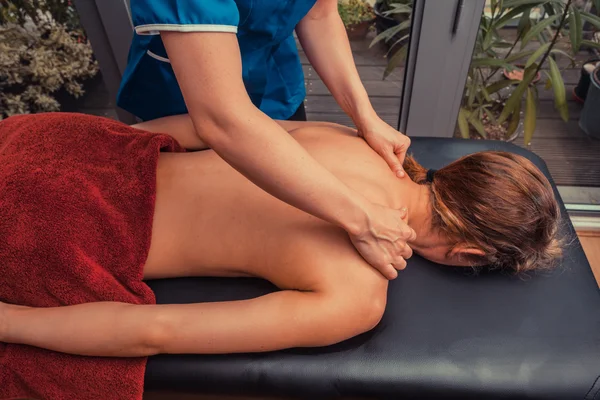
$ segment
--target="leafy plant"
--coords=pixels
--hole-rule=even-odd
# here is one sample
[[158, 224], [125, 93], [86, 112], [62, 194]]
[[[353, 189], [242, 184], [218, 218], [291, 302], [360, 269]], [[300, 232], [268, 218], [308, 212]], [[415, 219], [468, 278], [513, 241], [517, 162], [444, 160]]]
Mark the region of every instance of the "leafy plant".
[[[458, 118], [458, 127], [462, 137], [469, 138], [473, 131], [486, 139], [487, 135], [486, 127], [500, 127], [508, 137], [515, 132], [519, 125], [523, 114], [524, 135], [525, 143], [530, 143], [536, 125], [538, 98], [538, 89], [534, 81], [539, 74], [545, 77], [545, 88], [553, 90], [555, 107], [566, 122], [569, 117], [565, 88], [560, 69], [556, 61], [557, 56], [567, 57], [572, 65], [576, 65], [574, 57], [582, 46], [600, 48], [600, 44], [583, 39], [583, 22], [586, 21], [600, 30], [600, 17], [581, 10], [574, 5], [572, 0], [491, 0], [491, 14], [482, 16]], [[500, 31], [512, 22], [517, 22], [516, 36], [511, 41], [504, 38]], [[517, 63], [522, 66], [522, 78], [518, 80], [505, 79], [501, 72], [506, 71], [511, 72], [517, 68]], [[384, 78], [401, 62], [391, 57]], [[533, 10], [544, 10], [545, 17], [538, 20], [533, 18]], [[540, 45], [534, 49], [526, 46], [536, 40]], [[383, 41], [391, 32], [386, 31], [379, 35]], [[541, 70], [547, 64], [548, 70]], [[402, 44], [402, 48], [406, 48], [408, 44]]]
[[374, 38], [369, 47], [371, 47], [378, 43], [383, 42], [387, 44], [389, 49], [386, 56], [389, 57], [388, 63], [384, 72], [384, 79], [388, 77], [391, 72], [405, 60], [407, 53], [408, 45], [408, 41], [410, 34], [412, 7], [412, 0], [383, 0], [381, 9], [383, 16], [393, 18], [399, 21], [397, 25], [383, 31]]
[[[82, 81], [95, 75], [99, 69], [93, 59], [91, 45], [76, 32], [72, 32], [65, 24], [57, 22], [48, 11], [36, 10], [34, 18], [13, 3], [2, 0], [0, 31], [0, 119], [16, 114], [54, 111], [58, 111], [61, 107], [52, 94], [62, 89], [76, 97], [83, 94]], [[11, 5], [10, 12], [6, 12], [6, 4]]]
[[363, 0], [338, 0], [338, 11], [343, 22], [346, 27], [367, 21], [373, 20], [375, 16], [371, 6]]
[[0, 24], [11, 23], [22, 25], [29, 19], [37, 24], [46, 13], [49, 13], [58, 24], [64, 25], [68, 31], [83, 34], [77, 13], [70, 0], [0, 0]]

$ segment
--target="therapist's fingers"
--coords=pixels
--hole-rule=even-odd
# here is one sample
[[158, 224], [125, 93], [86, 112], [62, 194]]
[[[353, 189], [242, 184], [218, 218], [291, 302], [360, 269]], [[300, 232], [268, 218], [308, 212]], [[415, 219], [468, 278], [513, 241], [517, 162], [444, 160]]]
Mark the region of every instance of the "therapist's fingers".
[[405, 173], [401, 163], [398, 157], [394, 152], [393, 149], [389, 149], [382, 154], [381, 155], [395, 175], [399, 177], [403, 177]]
[[384, 270], [383, 269], [382, 274], [389, 280], [393, 280], [397, 278], [398, 276], [398, 270], [400, 270], [403, 268], [398, 268], [393, 264], [388, 264]]
[[395, 270], [400, 271], [405, 269], [407, 265], [407, 263], [405, 259], [400, 259], [392, 264], [391, 264], [394, 268]]
[[407, 152], [411, 144], [411, 140], [406, 135], [400, 134], [397, 138], [394, 148], [394, 153], [399, 161], [400, 165], [403, 165]]

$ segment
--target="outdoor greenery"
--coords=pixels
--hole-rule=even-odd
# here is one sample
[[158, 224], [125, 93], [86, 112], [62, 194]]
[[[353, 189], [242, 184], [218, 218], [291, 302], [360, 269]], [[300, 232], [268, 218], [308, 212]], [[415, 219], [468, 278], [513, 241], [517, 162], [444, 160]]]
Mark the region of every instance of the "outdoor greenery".
[[[557, 61], [561, 56], [567, 59], [572, 66], [576, 63], [574, 57], [582, 47], [600, 48], [599, 43], [583, 40], [583, 25], [585, 21], [600, 30], [600, 17], [581, 10], [573, 4], [573, 0], [491, 0], [491, 15], [483, 15], [466, 84], [462, 105], [458, 118], [458, 125], [461, 136], [468, 138], [475, 133], [486, 139], [489, 132], [502, 131], [502, 137], [506, 138], [513, 134], [522, 121], [524, 128], [524, 143], [530, 143], [536, 125], [538, 98], [538, 88], [533, 80], [541, 74], [547, 90], [553, 89], [555, 106], [564, 121], [568, 120], [567, 96], [560, 68]], [[395, 41], [402, 47], [393, 49], [384, 78], [406, 58], [406, 42]], [[399, 25], [377, 35], [373, 43], [393, 37], [395, 33], [408, 29]], [[517, 22], [515, 36], [508, 41], [499, 31], [512, 22]], [[411, 14], [411, 5], [394, 5], [389, 12]], [[537, 8], [545, 11], [545, 17], [537, 20], [532, 15]], [[514, 79], [505, 79], [504, 74], [506, 70], [507, 75]]]
[[99, 68], [93, 58], [92, 50], [81, 29], [75, 11], [68, 1], [52, 0], [38, 1], [0, 0], [0, 119], [16, 114], [55, 111], [60, 110], [60, 105], [54, 96], [58, 91], [63, 90], [76, 97], [83, 94], [82, 82], [96, 74]]
[[346, 27], [368, 21], [372, 21], [375, 16], [371, 6], [364, 0], [338, 0], [338, 11], [343, 22]]
[[380, 2], [380, 9], [383, 16], [398, 20], [398, 24], [378, 34], [372, 41], [371, 47], [380, 42], [385, 42], [389, 49], [387, 55], [389, 59], [387, 66], [384, 72], [384, 79], [388, 77], [391, 72], [405, 60], [407, 53], [411, 22], [410, 17], [412, 13], [412, 0], [384, 0]]

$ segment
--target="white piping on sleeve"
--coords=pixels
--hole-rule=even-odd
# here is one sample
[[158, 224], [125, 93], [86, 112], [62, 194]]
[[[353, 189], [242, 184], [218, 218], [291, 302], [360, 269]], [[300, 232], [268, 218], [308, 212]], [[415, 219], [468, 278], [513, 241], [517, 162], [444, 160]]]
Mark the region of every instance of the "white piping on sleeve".
[[170, 63], [170, 60], [167, 58], [161, 56], [154, 53], [149, 50], [147, 50], [146, 54], [155, 59], [166, 63]]
[[238, 29], [237, 26], [231, 25], [198, 24], [187, 24], [183, 25], [179, 24], [147, 24], [145, 25], [139, 25], [135, 27], [135, 32], [139, 35], [156, 35], [163, 31], [188, 32], [213, 32], [236, 33]]

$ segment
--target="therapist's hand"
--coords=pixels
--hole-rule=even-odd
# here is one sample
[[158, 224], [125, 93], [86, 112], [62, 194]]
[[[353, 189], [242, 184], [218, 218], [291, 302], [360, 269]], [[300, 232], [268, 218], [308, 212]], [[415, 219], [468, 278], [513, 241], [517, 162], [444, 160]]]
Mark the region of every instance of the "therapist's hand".
[[416, 232], [407, 225], [407, 209], [396, 210], [375, 204], [369, 204], [367, 211], [367, 218], [363, 226], [349, 233], [350, 239], [357, 250], [366, 261], [388, 279], [396, 279], [398, 272], [406, 267], [406, 260], [412, 256], [413, 252], [407, 242], [416, 240]]
[[408, 149], [411, 143], [410, 139], [405, 135], [401, 133], [379, 118], [379, 116], [371, 119], [367, 122], [360, 125], [358, 132], [359, 136], [363, 137], [370, 147], [374, 150], [384, 159], [395, 174], [400, 178], [404, 177], [405, 173], [402, 166]]

